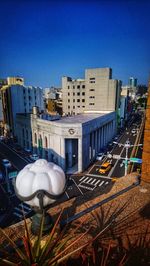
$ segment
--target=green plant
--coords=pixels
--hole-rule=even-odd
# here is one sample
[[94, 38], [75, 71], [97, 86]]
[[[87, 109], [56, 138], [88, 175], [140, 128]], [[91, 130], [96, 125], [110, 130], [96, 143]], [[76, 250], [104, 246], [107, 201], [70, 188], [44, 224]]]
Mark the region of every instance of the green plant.
[[[9, 259], [9, 253], [8, 256], [0, 259], [1, 265], [23, 266], [32, 265], [32, 266], [39, 265], [43, 266], [52, 265], [57, 265], [61, 262], [65, 260], [70, 256], [81, 249], [82, 247], [77, 248], [73, 248], [75, 244], [79, 243], [82, 238], [86, 235], [89, 230], [88, 229], [78, 237], [77, 236], [75, 240], [73, 239], [78, 229], [78, 227], [73, 231], [71, 235], [65, 235], [65, 227], [62, 231], [58, 232], [58, 226], [62, 212], [61, 212], [58, 217], [48, 237], [43, 242], [42, 231], [44, 220], [44, 215], [42, 216], [40, 228], [39, 233], [34, 242], [31, 240], [31, 236], [29, 232], [28, 226], [25, 218], [24, 217], [25, 235], [22, 239], [23, 244], [23, 248], [19, 248], [11, 238], [6, 234], [4, 230], [0, 228], [0, 232], [4, 235], [14, 249], [17, 255], [15, 262]], [[85, 243], [84, 247], [87, 245]]]

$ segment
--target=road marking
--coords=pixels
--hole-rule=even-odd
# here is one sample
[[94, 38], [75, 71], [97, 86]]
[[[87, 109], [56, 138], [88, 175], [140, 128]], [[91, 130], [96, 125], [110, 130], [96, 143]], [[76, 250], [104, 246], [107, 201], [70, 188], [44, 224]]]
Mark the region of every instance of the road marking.
[[7, 145], [4, 143], [1, 144], [7, 147], [7, 148], [13, 152], [20, 158], [26, 162], [28, 163], [28, 161], [24, 158], [20, 156], [17, 152], [12, 149]]
[[96, 187], [100, 181], [99, 179], [95, 184]]
[[65, 190], [65, 193], [68, 199], [70, 199], [70, 198], [67, 192]]
[[110, 179], [111, 180], [113, 178], [106, 176], [99, 175], [91, 174], [85, 174], [88, 176], [93, 177], [97, 177], [101, 178], [99, 177], [106, 179]]
[[98, 179], [94, 179], [90, 184], [94, 184], [94, 182]]
[[99, 185], [99, 187], [102, 186], [105, 181], [102, 181]]
[[92, 190], [92, 192], [95, 188], [95, 185], [93, 188], [80, 184], [78, 185], [83, 188], [88, 190]]
[[79, 190], [82, 195], [83, 195], [83, 193], [77, 184], [74, 179], [72, 179], [75, 184]]
[[84, 175], [79, 181], [82, 181], [85, 177]]
[[[92, 178], [91, 178], [85, 183], [88, 183], [94, 179]], [[84, 180], [83, 179], [83, 181], [84, 181]]]

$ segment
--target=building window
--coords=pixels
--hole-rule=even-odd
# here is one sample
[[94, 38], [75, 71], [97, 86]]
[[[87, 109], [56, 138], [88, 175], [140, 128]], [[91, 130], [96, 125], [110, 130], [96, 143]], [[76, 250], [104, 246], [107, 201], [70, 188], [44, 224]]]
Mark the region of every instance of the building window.
[[73, 96], [75, 96], [75, 93], [73, 93]]
[[70, 99], [68, 99], [69, 104], [70, 103]]
[[68, 89], [70, 89], [70, 86], [68, 86]]
[[85, 102], [85, 99], [82, 99], [82, 102]]
[[77, 89], [80, 89], [80, 85], [77, 85]]
[[73, 102], [75, 102], [75, 99], [73, 99]]
[[75, 106], [73, 106], [73, 109], [75, 109]]
[[28, 130], [26, 130], [26, 137], [28, 140]]
[[95, 89], [90, 89], [90, 91], [95, 91]]
[[88, 98], [93, 98], [94, 100], [95, 96], [91, 96]]
[[79, 93], [78, 91], [77, 96], [80, 96], [80, 92]]
[[95, 83], [95, 78], [93, 77], [89, 79], [90, 84], [91, 83]]
[[77, 106], [77, 108], [80, 108], [80, 106]]
[[82, 108], [85, 108], [85, 106], [82, 106]]
[[89, 103], [89, 105], [96, 105], [93, 103]]
[[23, 140], [24, 138], [24, 134], [25, 136], [24, 131], [24, 127], [22, 130]]
[[80, 99], [77, 99], [77, 102], [80, 102]]
[[68, 109], [70, 109], [70, 106], [68, 106]]
[[70, 93], [68, 93], [68, 96], [70, 96]]
[[75, 89], [75, 86], [73, 84], [73, 89]]
[[82, 85], [82, 88], [85, 88], [85, 85]]
[[82, 95], [85, 95], [85, 92], [82, 92]]

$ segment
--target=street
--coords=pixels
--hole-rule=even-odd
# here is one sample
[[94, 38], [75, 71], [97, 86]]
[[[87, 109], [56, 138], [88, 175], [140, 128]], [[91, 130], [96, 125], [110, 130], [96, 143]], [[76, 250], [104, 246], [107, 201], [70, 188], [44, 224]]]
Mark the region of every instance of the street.
[[[129, 124], [119, 136], [117, 140], [114, 141], [119, 144], [112, 143], [111, 150], [107, 151], [102, 161], [95, 161], [92, 166], [86, 174], [72, 175], [68, 178], [67, 183], [67, 188], [65, 192], [60, 201], [62, 202], [74, 197], [83, 196], [85, 193], [90, 192], [92, 193], [96, 191], [103, 194], [110, 190], [117, 178], [119, 178], [125, 174], [125, 166], [122, 159], [118, 158], [125, 158], [126, 154], [126, 150], [124, 146], [127, 140], [129, 140], [131, 145], [135, 144], [139, 134], [133, 134], [132, 131], [135, 127], [135, 123], [139, 127], [142, 121], [136, 116], [130, 120]], [[8, 194], [7, 182], [1, 182], [1, 187], [0, 185], [1, 193], [5, 194], [5, 201], [1, 202], [1, 205], [4, 205], [7, 201], [7, 208], [10, 203], [11, 207], [11, 213], [7, 219], [10, 223], [14, 223], [23, 219], [22, 208], [24, 208], [25, 215], [29, 216], [33, 213], [29, 205], [20, 202], [16, 197], [12, 183], [10, 186], [12, 193]], [[19, 171], [26, 165], [33, 162], [25, 152], [20, 151], [16, 151], [12, 143], [8, 143], [0, 142], [0, 160], [6, 158], [10, 160], [14, 168]], [[111, 162], [112, 168], [108, 172], [104, 174], [100, 174], [99, 170], [102, 164], [107, 161]], [[137, 156], [141, 157], [142, 152], [142, 148], [137, 148], [136, 151]], [[130, 158], [133, 149], [132, 147], [128, 149], [128, 158]], [[133, 165], [132, 169], [135, 170], [136, 168], [136, 164]], [[6, 198], [8, 199], [6, 202]]]

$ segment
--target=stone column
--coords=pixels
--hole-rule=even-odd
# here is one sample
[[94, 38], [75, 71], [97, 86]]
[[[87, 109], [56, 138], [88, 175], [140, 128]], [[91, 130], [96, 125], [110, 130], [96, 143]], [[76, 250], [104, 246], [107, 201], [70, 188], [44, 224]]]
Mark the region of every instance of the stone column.
[[61, 159], [61, 166], [63, 169], [64, 171], [66, 166], [65, 163], [65, 140], [62, 136], [61, 138], [61, 144], [60, 142], [61, 146], [61, 153], [60, 151]]
[[82, 138], [79, 138], [78, 141], [78, 172], [82, 172], [83, 170], [82, 154]]

